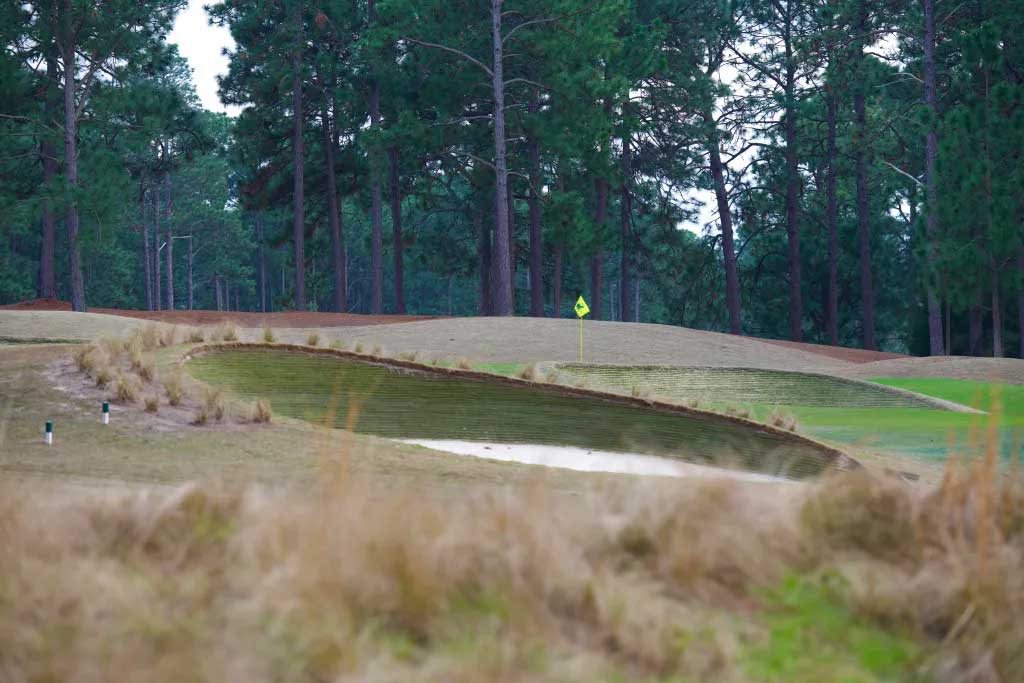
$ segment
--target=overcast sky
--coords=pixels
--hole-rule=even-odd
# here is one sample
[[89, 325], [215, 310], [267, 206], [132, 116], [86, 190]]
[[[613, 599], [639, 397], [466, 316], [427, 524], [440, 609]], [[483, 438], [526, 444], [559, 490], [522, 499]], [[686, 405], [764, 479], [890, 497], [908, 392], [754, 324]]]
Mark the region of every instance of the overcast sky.
[[169, 37], [169, 41], [178, 44], [181, 54], [187, 58], [193, 70], [196, 89], [202, 104], [207, 110], [235, 113], [236, 108], [223, 106], [218, 97], [216, 76], [227, 72], [228, 58], [221, 53], [224, 48], [234, 46], [228, 29], [210, 25], [202, 5], [215, 0], [190, 0], [188, 8], [181, 12], [176, 19], [174, 28]]

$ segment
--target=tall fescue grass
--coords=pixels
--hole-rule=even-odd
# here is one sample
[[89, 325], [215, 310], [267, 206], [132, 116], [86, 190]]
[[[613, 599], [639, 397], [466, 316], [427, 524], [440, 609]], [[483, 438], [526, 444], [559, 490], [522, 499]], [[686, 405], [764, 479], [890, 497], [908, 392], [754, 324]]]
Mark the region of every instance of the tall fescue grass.
[[0, 666], [9, 680], [178, 680], [583, 681], [937, 681], [1024, 681], [1024, 495], [1019, 478], [999, 476], [989, 462], [951, 470], [937, 491], [923, 492], [859, 471], [805, 487], [699, 480], [619, 484], [572, 496], [556, 495], [541, 486], [500, 491], [464, 490], [456, 497], [428, 488], [342, 479], [292, 493], [202, 485], [161, 492], [82, 497], [18, 483], [0, 492]]
[[317, 347], [320, 342], [320, 338], [318, 334], [314, 333], [310, 333], [307, 337], [307, 341], [306, 342], [308, 346]]
[[128, 404], [137, 403], [141, 389], [139, 381], [135, 376], [126, 372], [118, 373], [114, 388], [114, 397], [118, 402]]
[[180, 370], [175, 370], [162, 378], [165, 393], [169, 404], [173, 406], [177, 406], [181, 404], [184, 397], [183, 377]]
[[214, 342], [233, 342], [238, 340], [238, 333], [236, 325], [229, 321], [225, 321], [218, 324], [210, 333], [210, 340]]
[[273, 328], [265, 324], [262, 328], [262, 338], [265, 343], [273, 343], [276, 341], [276, 337]]
[[205, 425], [211, 422], [220, 422], [224, 419], [227, 409], [227, 403], [222, 389], [218, 387], [207, 387], [204, 392], [203, 400], [197, 409], [193, 419], [193, 424], [198, 426]]

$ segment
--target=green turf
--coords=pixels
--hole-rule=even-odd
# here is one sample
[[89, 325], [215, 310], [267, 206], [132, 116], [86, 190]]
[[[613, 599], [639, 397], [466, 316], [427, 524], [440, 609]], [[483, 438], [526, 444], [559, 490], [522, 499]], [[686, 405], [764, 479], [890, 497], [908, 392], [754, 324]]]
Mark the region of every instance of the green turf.
[[587, 398], [570, 397], [537, 389], [403, 371], [333, 357], [268, 350], [226, 350], [190, 360], [186, 368], [201, 381], [225, 387], [242, 398], [267, 397], [276, 413], [387, 437], [465, 440], [559, 445], [673, 456], [693, 461], [731, 462], [749, 469], [802, 476], [819, 472], [825, 463], [819, 447], [741, 426]]
[[1011, 385], [938, 378], [878, 378], [871, 381], [967, 405], [987, 412], [979, 414], [899, 408], [873, 409], [852, 408], [798, 407], [791, 408], [805, 431], [819, 438], [930, 459], [945, 459], [951, 447], [960, 454], [971, 454], [981, 451], [990, 440], [995, 440], [1003, 457], [1008, 457], [1021, 445], [1024, 432], [1024, 387]]
[[677, 400], [697, 399], [706, 403], [832, 407], [934, 408], [930, 403], [865, 383], [814, 374], [756, 369], [655, 366], [623, 366], [588, 364], [562, 364], [559, 370], [584, 379], [593, 386], [628, 391], [635, 387], [641, 387], [655, 395]]

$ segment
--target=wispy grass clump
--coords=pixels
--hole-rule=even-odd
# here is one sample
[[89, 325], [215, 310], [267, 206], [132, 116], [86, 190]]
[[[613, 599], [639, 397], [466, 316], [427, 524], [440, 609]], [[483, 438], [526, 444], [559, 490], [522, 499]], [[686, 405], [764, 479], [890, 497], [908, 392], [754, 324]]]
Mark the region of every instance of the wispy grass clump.
[[199, 327], [190, 327], [188, 333], [187, 338], [190, 343], [201, 343], [205, 341], [205, 334], [203, 329]]
[[264, 324], [262, 328], [262, 338], [265, 343], [274, 343], [276, 339], [274, 331], [272, 327], [266, 324]]
[[466, 358], [463, 357], [456, 360], [456, 367], [459, 369], [468, 370], [472, 370], [473, 366], [471, 362]]
[[405, 351], [397, 354], [397, 358], [408, 362], [419, 363], [424, 362], [419, 351]]
[[790, 412], [780, 407], [776, 407], [768, 417], [768, 422], [773, 426], [792, 432], [796, 432], [798, 428], [798, 423], [796, 417]]
[[211, 422], [219, 422], [223, 421], [227, 408], [225, 397], [222, 389], [218, 387], [208, 387], [205, 391], [203, 401], [197, 410], [193, 418], [193, 425], [205, 425]]
[[135, 369], [136, 373], [141, 380], [146, 383], [151, 383], [155, 377], [156, 372], [154, 360], [150, 358], [142, 361]]
[[141, 388], [138, 379], [133, 375], [126, 372], [122, 372], [117, 375], [117, 379], [114, 387], [115, 393], [115, 399], [119, 402], [129, 404], [137, 402]]
[[937, 490], [924, 492], [861, 472], [797, 489], [732, 481], [632, 482], [561, 496], [541, 487], [514, 488], [502, 495], [468, 488], [457, 497], [372, 479], [321, 483], [296, 493], [212, 486], [81, 497], [32, 484], [0, 484], [0, 642], [7, 653], [5, 673], [13, 680], [60, 680], [62, 672], [91, 671], [101, 680], [179, 681], [242, 671], [291, 671], [288, 680], [503, 681], [787, 681], [1024, 681], [1020, 644], [1024, 639], [1024, 492], [1020, 480], [974, 464], [951, 472]]
[[210, 340], [216, 342], [233, 342], [238, 340], [238, 334], [236, 325], [229, 321], [223, 321], [216, 326], [210, 333]]
[[180, 371], [173, 371], [162, 379], [164, 390], [170, 405], [175, 406], [180, 405], [184, 397], [183, 379]]
[[74, 354], [74, 360], [79, 370], [88, 374], [94, 373], [97, 368], [109, 367], [111, 360], [109, 353], [103, 348], [94, 343], [90, 343], [77, 349]]
[[335, 339], [330, 342], [329, 347], [330, 349], [343, 351], [348, 350], [348, 344], [343, 340], [339, 339]]
[[157, 413], [159, 409], [159, 395], [154, 394], [144, 397], [144, 408], [147, 413]]
[[265, 399], [258, 399], [252, 403], [249, 409], [248, 421], [254, 423], [270, 423], [272, 418], [272, 412], [270, 402]]
[[143, 351], [149, 352], [157, 349], [161, 346], [162, 340], [162, 336], [159, 327], [153, 323], [149, 323], [143, 327], [139, 333]]
[[178, 325], [172, 325], [172, 326], [164, 328], [160, 338], [160, 346], [165, 347], [169, 347], [173, 346], [177, 343], [178, 335]]
[[316, 347], [319, 346], [320, 340], [320, 336], [316, 333], [310, 333], [307, 338], [306, 342], [308, 346]]
[[102, 388], [107, 386], [114, 380], [114, 371], [110, 365], [102, 365], [94, 368], [92, 374], [97, 386]]

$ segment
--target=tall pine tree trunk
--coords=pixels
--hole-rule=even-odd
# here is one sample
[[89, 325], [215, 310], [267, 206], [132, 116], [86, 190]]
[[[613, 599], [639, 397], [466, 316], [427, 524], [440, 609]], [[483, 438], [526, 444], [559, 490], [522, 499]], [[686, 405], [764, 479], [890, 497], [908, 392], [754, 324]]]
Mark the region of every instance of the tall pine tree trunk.
[[256, 223], [258, 247], [259, 275], [259, 286], [260, 308], [260, 312], [267, 312], [267, 283], [266, 262], [264, 236], [263, 214], [260, 211], [256, 216]]
[[[383, 312], [383, 259], [382, 192], [379, 174], [374, 164], [371, 165], [371, 313], [379, 314]], [[372, 132], [378, 130], [381, 122], [380, 105], [380, 85], [376, 76], [371, 76], [369, 85], [370, 89], [368, 102], [371, 127]], [[372, 26], [377, 23], [376, 0], [368, 0], [368, 10], [369, 22]]]
[[[598, 246], [590, 260], [590, 295], [592, 299], [589, 303], [591, 317], [597, 321], [602, 318], [603, 254], [603, 250]], [[603, 178], [599, 178], [595, 181], [596, 187], [595, 226], [598, 241], [600, 241], [607, 218], [607, 209], [609, 189], [608, 181]]]
[[[726, 277], [726, 298], [730, 333], [740, 335], [742, 331], [740, 313], [740, 299], [738, 273], [735, 250], [733, 227], [725, 178], [725, 170], [721, 158], [717, 129], [708, 138], [709, 161], [717, 207], [720, 219], [723, 257]], [[710, 112], [705, 112], [706, 121], [712, 121]]]
[[998, 268], [994, 266], [990, 270], [991, 292], [993, 339], [993, 357], [1004, 357], [1003, 336], [1002, 309], [1000, 290], [1000, 272]]
[[[42, 202], [40, 263], [38, 289], [38, 296], [42, 298], [55, 298], [57, 294], [56, 289], [55, 261], [56, 219], [50, 195], [57, 173], [56, 146], [48, 130], [44, 130], [40, 145], [40, 153], [43, 172], [43, 180], [46, 194]], [[56, 56], [48, 49], [46, 55], [46, 93], [44, 105], [44, 123], [48, 127], [53, 125], [56, 112], [59, 108], [56, 85], [58, 80]]]
[[505, 88], [503, 71], [502, 0], [490, 0], [492, 39], [492, 81], [495, 152], [495, 172], [496, 182], [495, 193], [494, 250], [495, 286], [492, 292], [493, 314], [501, 316], [513, 315], [510, 265], [511, 255], [508, 217], [508, 182], [505, 113]]
[[[540, 152], [540, 144], [535, 132], [531, 132], [528, 142], [529, 172], [529, 275], [530, 297], [530, 316], [543, 317], [545, 313], [544, 306], [543, 273], [542, 214], [539, 191], [542, 183]], [[535, 94], [528, 107], [529, 112], [535, 119], [540, 107], [539, 99]]]
[[491, 257], [492, 251], [490, 235], [491, 229], [489, 223], [483, 219], [480, 213], [476, 212], [473, 217], [478, 238], [478, 250], [477, 248], [479, 287], [479, 301], [478, 314], [482, 316], [493, 315], [491, 296], [491, 286], [492, 276]]
[[866, 58], [862, 51], [867, 41], [868, 23], [868, 11], [867, 0], [859, 0], [858, 10], [856, 50], [858, 82], [855, 87], [854, 104], [856, 135], [854, 140], [856, 161], [856, 211], [857, 215], [862, 309], [862, 328], [864, 348], [873, 350], [877, 348], [875, 336], [875, 305], [873, 285], [873, 271], [871, 251], [871, 232], [868, 163], [868, 135], [866, 115]]
[[195, 252], [193, 243], [194, 238], [191, 232], [188, 237], [187, 269], [188, 289], [188, 311], [194, 310], [194, 258]]
[[787, 36], [785, 48], [786, 52], [785, 108], [784, 119], [786, 178], [786, 224], [789, 270], [789, 316], [790, 338], [794, 341], [802, 341], [802, 274], [800, 244], [800, 211], [799, 196], [801, 181], [798, 160], [797, 120], [795, 94], [796, 82], [795, 64], [793, 60], [791, 42]]
[[406, 307], [404, 295], [404, 256], [402, 226], [402, 203], [399, 152], [397, 148], [393, 146], [388, 150], [390, 173], [390, 185], [392, 224], [392, 240], [394, 276], [395, 314], [406, 314]]
[[833, 345], [839, 345], [838, 320], [838, 267], [839, 253], [837, 187], [837, 142], [837, 115], [838, 103], [833, 84], [828, 84], [827, 89], [827, 126], [826, 161], [827, 167], [826, 190], [826, 204], [828, 283], [827, 289], [826, 318], [827, 332], [829, 343]]
[[619, 318], [623, 321], [629, 321], [633, 318], [632, 309], [632, 294], [631, 287], [633, 264], [632, 222], [632, 179], [633, 175], [631, 151], [631, 134], [625, 131], [622, 137], [621, 168], [623, 176], [620, 193], [620, 232], [621, 246], [620, 279], [619, 285], [620, 299]]
[[563, 242], [558, 242], [555, 247], [552, 301], [552, 317], [558, 318], [561, 317], [562, 305], [562, 280], [564, 252], [565, 248]]
[[163, 182], [165, 195], [165, 200], [164, 204], [165, 212], [166, 234], [166, 280], [167, 310], [172, 312], [175, 308], [174, 291], [173, 262], [173, 243], [172, 200], [171, 196], [169, 174], [165, 173]]
[[973, 356], [980, 356], [982, 352], [983, 329], [981, 299], [982, 293], [977, 293], [977, 303], [969, 308], [968, 315], [968, 355]]
[[331, 241], [332, 276], [334, 292], [334, 308], [339, 312], [345, 312], [347, 308], [347, 289], [344, 246], [343, 221], [340, 208], [336, 179], [336, 135], [333, 122], [326, 101], [322, 110], [322, 125], [324, 136], [326, 186], [327, 196], [328, 219]]
[[1024, 360], [1024, 247], [1019, 247], [1017, 254], [1018, 297], [1018, 330], [1019, 344], [1018, 357]]
[[294, 171], [293, 210], [293, 232], [295, 271], [295, 308], [300, 311], [306, 309], [305, 286], [304, 234], [305, 230], [304, 197], [304, 148], [303, 129], [304, 109], [302, 83], [303, 49], [304, 42], [303, 5], [302, 0], [292, 0], [295, 6], [293, 20], [296, 33], [296, 44], [293, 49], [292, 60], [293, 159]]
[[63, 92], [64, 122], [65, 187], [67, 196], [66, 225], [68, 236], [68, 252], [72, 310], [82, 312], [87, 311], [81, 260], [81, 247], [79, 239], [79, 216], [77, 200], [78, 184], [77, 127], [76, 88], [77, 56], [72, 27], [72, 0], [62, 0], [62, 59], [64, 67]]
[[154, 267], [154, 310], [159, 311], [163, 308], [162, 299], [162, 278], [161, 273], [162, 269], [160, 237], [160, 193], [159, 182], [156, 182], [152, 190], [153, 208], [153, 223], [154, 241], [152, 255]]
[[935, 241], [938, 237], [937, 206], [938, 199], [936, 171], [937, 157], [937, 137], [935, 122], [938, 113], [937, 103], [935, 52], [936, 35], [935, 30], [935, 0], [922, 0], [924, 13], [923, 67], [924, 73], [925, 103], [929, 113], [929, 125], [926, 138], [925, 157], [925, 180], [927, 209], [925, 234], [927, 242], [926, 249], [926, 258], [929, 271], [927, 281], [927, 302], [930, 356], [943, 355], [947, 352], [943, 346], [941, 309], [934, 282], [934, 270], [936, 262]]
[[148, 311], [154, 310], [153, 297], [152, 263], [146, 199], [145, 179], [143, 178], [140, 182], [139, 211], [141, 219], [143, 272], [145, 284], [146, 307]]

